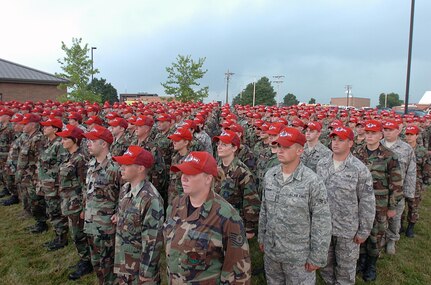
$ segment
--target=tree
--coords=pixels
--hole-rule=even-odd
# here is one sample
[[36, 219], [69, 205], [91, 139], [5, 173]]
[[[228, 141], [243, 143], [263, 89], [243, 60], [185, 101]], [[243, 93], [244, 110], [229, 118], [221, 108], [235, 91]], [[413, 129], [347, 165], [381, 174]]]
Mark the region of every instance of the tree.
[[[391, 108], [395, 106], [399, 106], [403, 104], [404, 102], [404, 101], [399, 99], [399, 94], [395, 93], [391, 92], [393, 93], [384, 94], [386, 93], [381, 93], [379, 96], [379, 105], [376, 107], [381, 108], [385, 107]], [[385, 105], [385, 103], [386, 97], [387, 95], [387, 105]]]
[[166, 71], [168, 72], [168, 78], [166, 82], [161, 84], [164, 88], [166, 94], [175, 96], [177, 100], [182, 102], [193, 101], [199, 101], [208, 96], [208, 86], [195, 90], [192, 87], [201, 85], [197, 81], [202, 78], [206, 74], [207, 70], [203, 70], [202, 68], [206, 58], [201, 58], [196, 62], [189, 56], [178, 55], [175, 62], [170, 67], [166, 67]]
[[94, 78], [94, 79], [89, 85], [89, 89], [95, 93], [95, 94], [99, 94], [101, 98], [101, 102], [103, 102], [107, 101], [112, 104], [112, 103], [120, 101], [118, 99], [117, 91], [111, 84], [106, 82], [106, 79], [101, 78], [101, 79]]
[[66, 55], [63, 59], [57, 59], [61, 66], [63, 73], [56, 73], [57, 76], [67, 79], [70, 82], [60, 85], [60, 88], [68, 87], [68, 93], [60, 97], [59, 100], [83, 101], [87, 100], [91, 102], [101, 102], [101, 98], [91, 90], [90, 90], [88, 85], [90, 76], [100, 72], [96, 69], [92, 70], [92, 61], [88, 55], [89, 50], [88, 44], [81, 46], [82, 38], [72, 38], [72, 46], [69, 47], [62, 41], [62, 49]]
[[[265, 105], [269, 106], [277, 104], [275, 99], [276, 93], [270, 81], [267, 77], [261, 77], [255, 84], [255, 105]], [[233, 100], [233, 105], [237, 104], [244, 105], [253, 105], [253, 92], [254, 88], [253, 83], [249, 83], [243, 91], [236, 96]]]
[[308, 103], [309, 104], [316, 104], [316, 99], [315, 98], [311, 98]]
[[297, 105], [299, 102], [294, 94], [290, 93], [289, 93], [284, 97], [283, 101], [283, 105], [285, 106], [288, 106]]

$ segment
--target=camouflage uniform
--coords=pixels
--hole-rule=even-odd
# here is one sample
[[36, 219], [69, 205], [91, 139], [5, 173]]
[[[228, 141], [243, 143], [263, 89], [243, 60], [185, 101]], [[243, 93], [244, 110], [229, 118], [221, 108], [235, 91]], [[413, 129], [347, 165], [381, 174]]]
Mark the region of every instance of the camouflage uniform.
[[78, 254], [83, 262], [90, 262], [90, 251], [87, 239], [87, 237], [84, 232], [84, 220], [80, 218], [80, 215], [83, 210], [83, 191], [85, 191], [85, 181], [87, 169], [86, 165], [87, 161], [80, 148], [73, 153], [69, 153], [60, 165], [60, 171], [59, 176], [60, 182], [59, 193], [62, 200], [61, 205], [62, 214], [68, 217], [70, 233], [76, 247]]
[[42, 147], [44, 143], [44, 139], [42, 134], [38, 129], [35, 132], [28, 136], [21, 147], [18, 158], [17, 167], [18, 176], [17, 180], [21, 182], [21, 187], [27, 191], [29, 197], [31, 212], [37, 223], [45, 223], [47, 220], [45, 200], [43, 196], [37, 195], [36, 190], [36, 184], [38, 179], [37, 164]]
[[120, 138], [114, 138], [114, 140], [111, 146], [110, 147], [110, 152], [112, 156], [119, 156], [124, 154], [124, 153], [127, 149], [129, 145], [129, 141], [125, 132]]
[[247, 233], [256, 233], [259, 217], [260, 201], [255, 181], [255, 177], [250, 171], [245, 164], [235, 157], [229, 166], [224, 166], [222, 162], [219, 163], [219, 167], [223, 170], [223, 177], [220, 182], [218, 182], [214, 190], [235, 208], [239, 213], [244, 222], [245, 228]]
[[12, 195], [18, 195], [19, 199], [23, 204], [24, 209], [29, 213], [31, 212], [30, 204], [28, 195], [27, 191], [20, 186], [22, 180], [16, 179], [17, 175], [17, 163], [21, 147], [26, 139], [27, 139], [27, 135], [24, 133], [16, 133], [9, 149], [9, 151], [5, 166], [5, 173], [7, 173], [8, 177], [6, 181], [8, 190], [10, 191]]
[[356, 236], [364, 240], [368, 239], [375, 217], [375, 198], [372, 186], [372, 177], [367, 167], [357, 158], [350, 154], [345, 161], [335, 170], [332, 156], [325, 156], [317, 165], [317, 173], [324, 181], [327, 191], [332, 220], [332, 237], [328, 255], [328, 263], [321, 271], [321, 275], [327, 284], [355, 284], [356, 266], [356, 262], [359, 256], [359, 252], [360, 246], [354, 242], [354, 237]]
[[259, 221], [259, 232], [258, 239], [260, 244], [264, 245], [266, 275], [268, 284], [315, 284], [315, 272], [307, 272], [303, 266], [308, 263], [321, 267], [325, 266], [331, 237], [331, 215], [327, 199], [327, 194], [325, 186], [319, 177], [311, 170], [300, 163], [293, 173], [285, 181], [284, 179], [281, 166], [275, 166], [267, 171], [264, 178], [264, 190]]
[[189, 150], [192, 151], [205, 151], [204, 145], [198, 140], [196, 139], [192, 139], [192, 140], [189, 145]]
[[252, 173], [254, 173], [256, 169], [256, 160], [255, 156], [248, 145], [244, 144], [241, 144], [238, 150], [237, 156], [239, 160], [243, 162], [249, 169]]
[[163, 231], [165, 240], [168, 284], [250, 284], [251, 272], [251, 262], [249, 254], [249, 248], [242, 219], [234, 208], [222, 198], [211, 190], [205, 202], [198, 208], [188, 215], [189, 201], [188, 195], [176, 198], [168, 209], [167, 216]]
[[269, 145], [265, 144], [262, 141], [262, 144], [259, 144], [256, 149], [255, 152], [257, 158], [256, 173], [258, 184], [258, 192], [260, 196], [262, 196], [263, 188], [263, 181], [265, 174], [269, 168], [268, 167], [268, 161], [272, 158], [273, 154]]
[[[0, 125], [0, 169], [4, 169], [5, 167], [9, 151], [11, 144], [14, 138], [14, 133], [11, 123], [6, 123], [8, 124], [4, 124]], [[7, 188], [8, 180], [10, 180], [10, 178], [7, 172], [3, 171], [1, 176], [0, 174], [0, 182], [1, 186], [3, 186]]]
[[[403, 189], [404, 197], [412, 199], [414, 197], [416, 186], [416, 160], [413, 148], [408, 144], [398, 139], [394, 144], [388, 147], [386, 141], [382, 139], [382, 144], [388, 148], [392, 151], [397, 155], [399, 162], [401, 171], [401, 175], [403, 183]], [[401, 238], [399, 232], [401, 225], [401, 217], [404, 210], [405, 204], [405, 200], [403, 197], [399, 202], [396, 207], [396, 215], [388, 220], [388, 228], [386, 232], [386, 240], [397, 241]]]
[[[416, 168], [417, 172], [416, 179], [416, 189], [414, 198], [406, 198], [407, 203], [408, 207], [403, 213], [405, 217], [408, 208], [408, 212], [407, 218], [408, 222], [414, 224], [418, 221], [419, 217], [419, 213], [418, 208], [420, 203], [422, 199], [422, 194], [424, 190], [424, 185], [430, 185], [431, 169], [431, 163], [429, 155], [425, 147], [417, 145], [414, 150], [416, 158]], [[404, 217], [402, 217], [403, 221]]]
[[[152, 284], [160, 282], [159, 263], [160, 255], [163, 245], [162, 226], [163, 228], [164, 214], [163, 201], [159, 193], [149, 181], [145, 180], [133, 188], [127, 182], [122, 188], [120, 194], [118, 210], [118, 218], [116, 230], [115, 257], [115, 262], [114, 271], [118, 276], [120, 280], [120, 284]], [[154, 282], [143, 283], [139, 278], [152, 278]]]
[[86, 180], [87, 189], [84, 195], [85, 205], [85, 218], [84, 231], [87, 235], [90, 248], [91, 258], [91, 262], [98, 278], [100, 284], [117, 284], [116, 275], [113, 273], [114, 263], [115, 239], [115, 225], [111, 222], [111, 218], [115, 213], [118, 203], [119, 192], [121, 187], [120, 180], [121, 176], [118, 164], [113, 161], [110, 153], [100, 164], [93, 157], [88, 164]]
[[67, 155], [68, 153], [62, 146], [61, 137], [55, 137], [52, 141], [46, 139], [39, 157], [38, 164], [38, 175], [39, 183], [37, 191], [39, 195], [44, 195], [47, 206], [47, 211], [52, 225], [57, 236], [67, 236], [68, 229], [67, 218], [61, 214], [61, 199], [58, 192], [59, 186], [59, 168], [62, 161]]
[[165, 206], [167, 206], [168, 194], [168, 188], [169, 182], [168, 180], [171, 163], [172, 156], [173, 152], [173, 146], [171, 140], [167, 138], [169, 134], [166, 133], [166, 134], [159, 132], [156, 136], [154, 140], [154, 147], [158, 148], [164, 160], [165, 166], [164, 172], [165, 174], [163, 178], [164, 180], [159, 187], [156, 188], [162, 196], [163, 200], [167, 202]]
[[[178, 196], [182, 196], [183, 192], [183, 189], [181, 181], [181, 172], [176, 172], [170, 171], [170, 176], [168, 190], [168, 205], [171, 205], [173, 200]], [[176, 165], [182, 163], [189, 153], [188, 151], [183, 157], [180, 153], [177, 152], [173, 155], [172, 160], [172, 165]]]
[[193, 135], [203, 146], [204, 147], [204, 151], [206, 151], [212, 155], [213, 155], [212, 141], [211, 140], [210, 136], [203, 130], [199, 132], [195, 132]]
[[311, 150], [307, 144], [304, 145], [304, 150], [301, 156], [301, 160], [304, 165], [308, 167], [315, 172], [316, 172], [316, 168], [319, 161], [324, 158], [329, 157], [332, 155], [332, 151], [325, 146], [320, 142], [318, 142]]
[[373, 257], [378, 257], [382, 246], [381, 241], [388, 226], [387, 211], [396, 209], [396, 206], [403, 196], [402, 187], [402, 179], [400, 166], [397, 156], [390, 150], [380, 144], [378, 148], [369, 155], [367, 150], [367, 146], [365, 145], [357, 149], [355, 155], [358, 158], [367, 166], [372, 175], [373, 181], [373, 186], [376, 203], [376, 213], [374, 223], [369, 237], [366, 242], [361, 245], [361, 252]]

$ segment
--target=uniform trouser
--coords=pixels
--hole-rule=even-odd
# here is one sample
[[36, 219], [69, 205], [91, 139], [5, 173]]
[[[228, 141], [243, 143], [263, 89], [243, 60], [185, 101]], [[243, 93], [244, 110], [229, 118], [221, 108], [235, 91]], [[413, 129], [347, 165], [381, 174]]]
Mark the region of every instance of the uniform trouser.
[[415, 198], [406, 198], [407, 207], [405, 209], [402, 216], [402, 221], [406, 220], [405, 219], [406, 214], [408, 223], [412, 223], [414, 224], [418, 221], [419, 217], [419, 205], [422, 199], [422, 189], [416, 189]]
[[388, 228], [386, 231], [386, 241], [397, 241], [401, 238], [400, 237], [399, 231], [401, 226], [401, 217], [404, 210], [405, 204], [405, 200], [403, 197], [399, 202], [396, 207], [396, 215], [388, 220]]
[[305, 270], [305, 264], [300, 266], [291, 264], [278, 262], [273, 260], [265, 254], [264, 258], [265, 272], [268, 285], [279, 285], [283, 284], [294, 285], [314, 285], [316, 282], [316, 272], [309, 272]]
[[46, 209], [46, 203], [44, 197], [36, 194], [36, 188], [34, 184], [30, 184], [22, 183], [21, 186], [25, 190], [27, 191], [30, 203], [31, 214], [37, 222], [46, 222], [48, 217], [47, 218]]
[[[376, 207], [376, 214], [372, 229], [369, 236], [365, 242], [360, 246], [360, 254], [366, 254], [369, 256], [378, 257], [384, 245], [384, 241], [385, 233], [388, 227], [387, 208]], [[383, 240], [383, 245], [382, 243]]]
[[15, 183], [15, 176], [13, 175], [7, 174], [5, 170], [3, 173], [3, 178], [6, 184], [6, 186], [11, 194], [11, 195], [15, 196], [19, 196], [18, 193], [17, 185]]
[[98, 279], [100, 285], [105, 285], [118, 284], [118, 280], [116, 276], [113, 271], [114, 265], [115, 241], [115, 233], [113, 234], [87, 235], [90, 248], [91, 258], [91, 262]]
[[324, 280], [326, 284], [355, 284], [356, 268], [357, 260], [359, 257], [359, 250], [360, 246], [358, 244], [354, 243], [353, 238], [344, 238], [340, 237], [332, 236], [330, 246], [328, 252], [328, 256], [327, 265], [320, 270], [321, 275]]
[[119, 284], [122, 285], [143, 285], [141, 284], [150, 285], [155, 285], [160, 284], [160, 280], [156, 281], [149, 282], [145, 282], [145, 283], [139, 280], [139, 276], [135, 275], [125, 275], [119, 274], [118, 276]]
[[20, 183], [16, 183], [17, 188], [18, 192], [18, 196], [20, 201], [22, 202], [23, 208], [27, 213], [31, 214], [31, 212], [30, 199], [27, 191]]
[[59, 236], [67, 233], [68, 231], [68, 221], [67, 217], [64, 216], [61, 211], [61, 198], [58, 196], [45, 196], [45, 200], [46, 202], [48, 215], [51, 223], [57, 236]]
[[88, 244], [87, 237], [83, 230], [84, 224], [84, 220], [80, 218], [80, 212], [72, 214], [70, 214], [67, 216], [69, 224], [69, 228], [71, 235], [71, 237], [74, 243], [78, 253], [81, 259], [81, 261], [90, 262], [90, 249]]

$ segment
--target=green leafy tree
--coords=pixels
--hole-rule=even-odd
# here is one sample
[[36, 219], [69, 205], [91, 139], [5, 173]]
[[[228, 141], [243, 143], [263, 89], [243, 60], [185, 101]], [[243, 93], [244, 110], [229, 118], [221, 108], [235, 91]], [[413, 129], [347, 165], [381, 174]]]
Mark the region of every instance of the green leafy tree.
[[106, 79], [101, 78], [101, 79], [94, 78], [92, 82], [89, 85], [89, 89], [95, 93], [100, 95], [102, 103], [103, 102], [107, 101], [110, 103], [118, 102], [118, 96], [117, 91], [111, 84], [106, 82]]
[[186, 56], [178, 55], [175, 62], [171, 66], [165, 68], [168, 74], [168, 78], [166, 82], [161, 84], [164, 88], [167, 95], [174, 95], [176, 99], [182, 102], [193, 101], [200, 101], [208, 96], [209, 87], [208, 86], [195, 90], [194, 87], [200, 86], [199, 79], [203, 78], [207, 71], [207, 69], [202, 69], [206, 58], [200, 58], [197, 62], [192, 59], [190, 55]]
[[66, 53], [64, 58], [57, 60], [61, 65], [62, 73], [56, 73], [57, 76], [67, 79], [70, 82], [60, 85], [60, 89], [67, 87], [68, 93], [60, 97], [59, 100], [83, 101], [87, 100], [91, 102], [101, 102], [101, 97], [89, 88], [89, 80], [91, 76], [100, 72], [96, 69], [92, 69], [92, 61], [89, 57], [88, 54], [90, 50], [88, 44], [82, 45], [82, 38], [72, 38], [72, 46], [68, 47], [63, 41], [61, 49]]
[[316, 104], [316, 99], [315, 98], [311, 98], [308, 103], [309, 104]]
[[[255, 105], [265, 105], [269, 106], [277, 104], [275, 99], [276, 93], [270, 81], [267, 77], [261, 77], [255, 84]], [[236, 96], [233, 100], [233, 104], [248, 105], [253, 105], [253, 92], [254, 88], [253, 83], [249, 83], [243, 91]]]
[[290, 93], [289, 93], [284, 97], [283, 101], [283, 105], [286, 106], [290, 106], [299, 104], [299, 102], [294, 94]]
[[399, 106], [403, 104], [404, 102], [404, 101], [399, 99], [399, 94], [395, 93], [391, 92], [393, 93], [384, 94], [386, 93], [381, 93], [379, 96], [379, 104], [377, 107], [381, 108], [385, 107], [385, 102], [386, 98], [385, 98], [387, 95], [387, 103], [386, 107], [391, 108], [395, 106]]

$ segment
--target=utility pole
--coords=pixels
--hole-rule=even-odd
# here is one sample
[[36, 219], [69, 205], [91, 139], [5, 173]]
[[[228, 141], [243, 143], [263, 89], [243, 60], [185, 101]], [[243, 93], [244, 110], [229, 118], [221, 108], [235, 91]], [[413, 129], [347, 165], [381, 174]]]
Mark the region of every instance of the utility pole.
[[277, 75], [272, 77], [276, 79], [271, 82], [275, 82], [273, 83], [277, 84], [277, 89], [276, 104], [278, 107], [279, 103], [280, 101], [281, 103], [281, 98], [278, 98], [280, 94], [279, 95], [280, 83], [281, 85], [284, 81], [285, 80], [281, 80], [286, 76], [282, 75]]
[[411, 63], [412, 46], [413, 34], [414, 14], [415, 0], [411, 0], [411, 7], [410, 24], [409, 43], [408, 54], [407, 75], [406, 84], [405, 103], [405, 107], [404, 114], [408, 114], [409, 94], [410, 77]]
[[255, 106], [256, 92], [256, 82], [254, 79], [253, 86], [253, 107]]
[[228, 94], [229, 82], [231, 76], [235, 74], [231, 72], [229, 72], [229, 68], [225, 74], [226, 78], [226, 102], [224, 103], [228, 104], [229, 100]]
[[93, 73], [94, 69], [93, 64], [93, 50], [97, 49], [97, 47], [91, 47], [91, 73], [92, 71], [91, 78], [91, 82], [93, 82]]
[[351, 85], [347, 85], [345, 86], [346, 94], [346, 106], [349, 107], [349, 98], [351, 94], [352, 85], [351, 87]]

